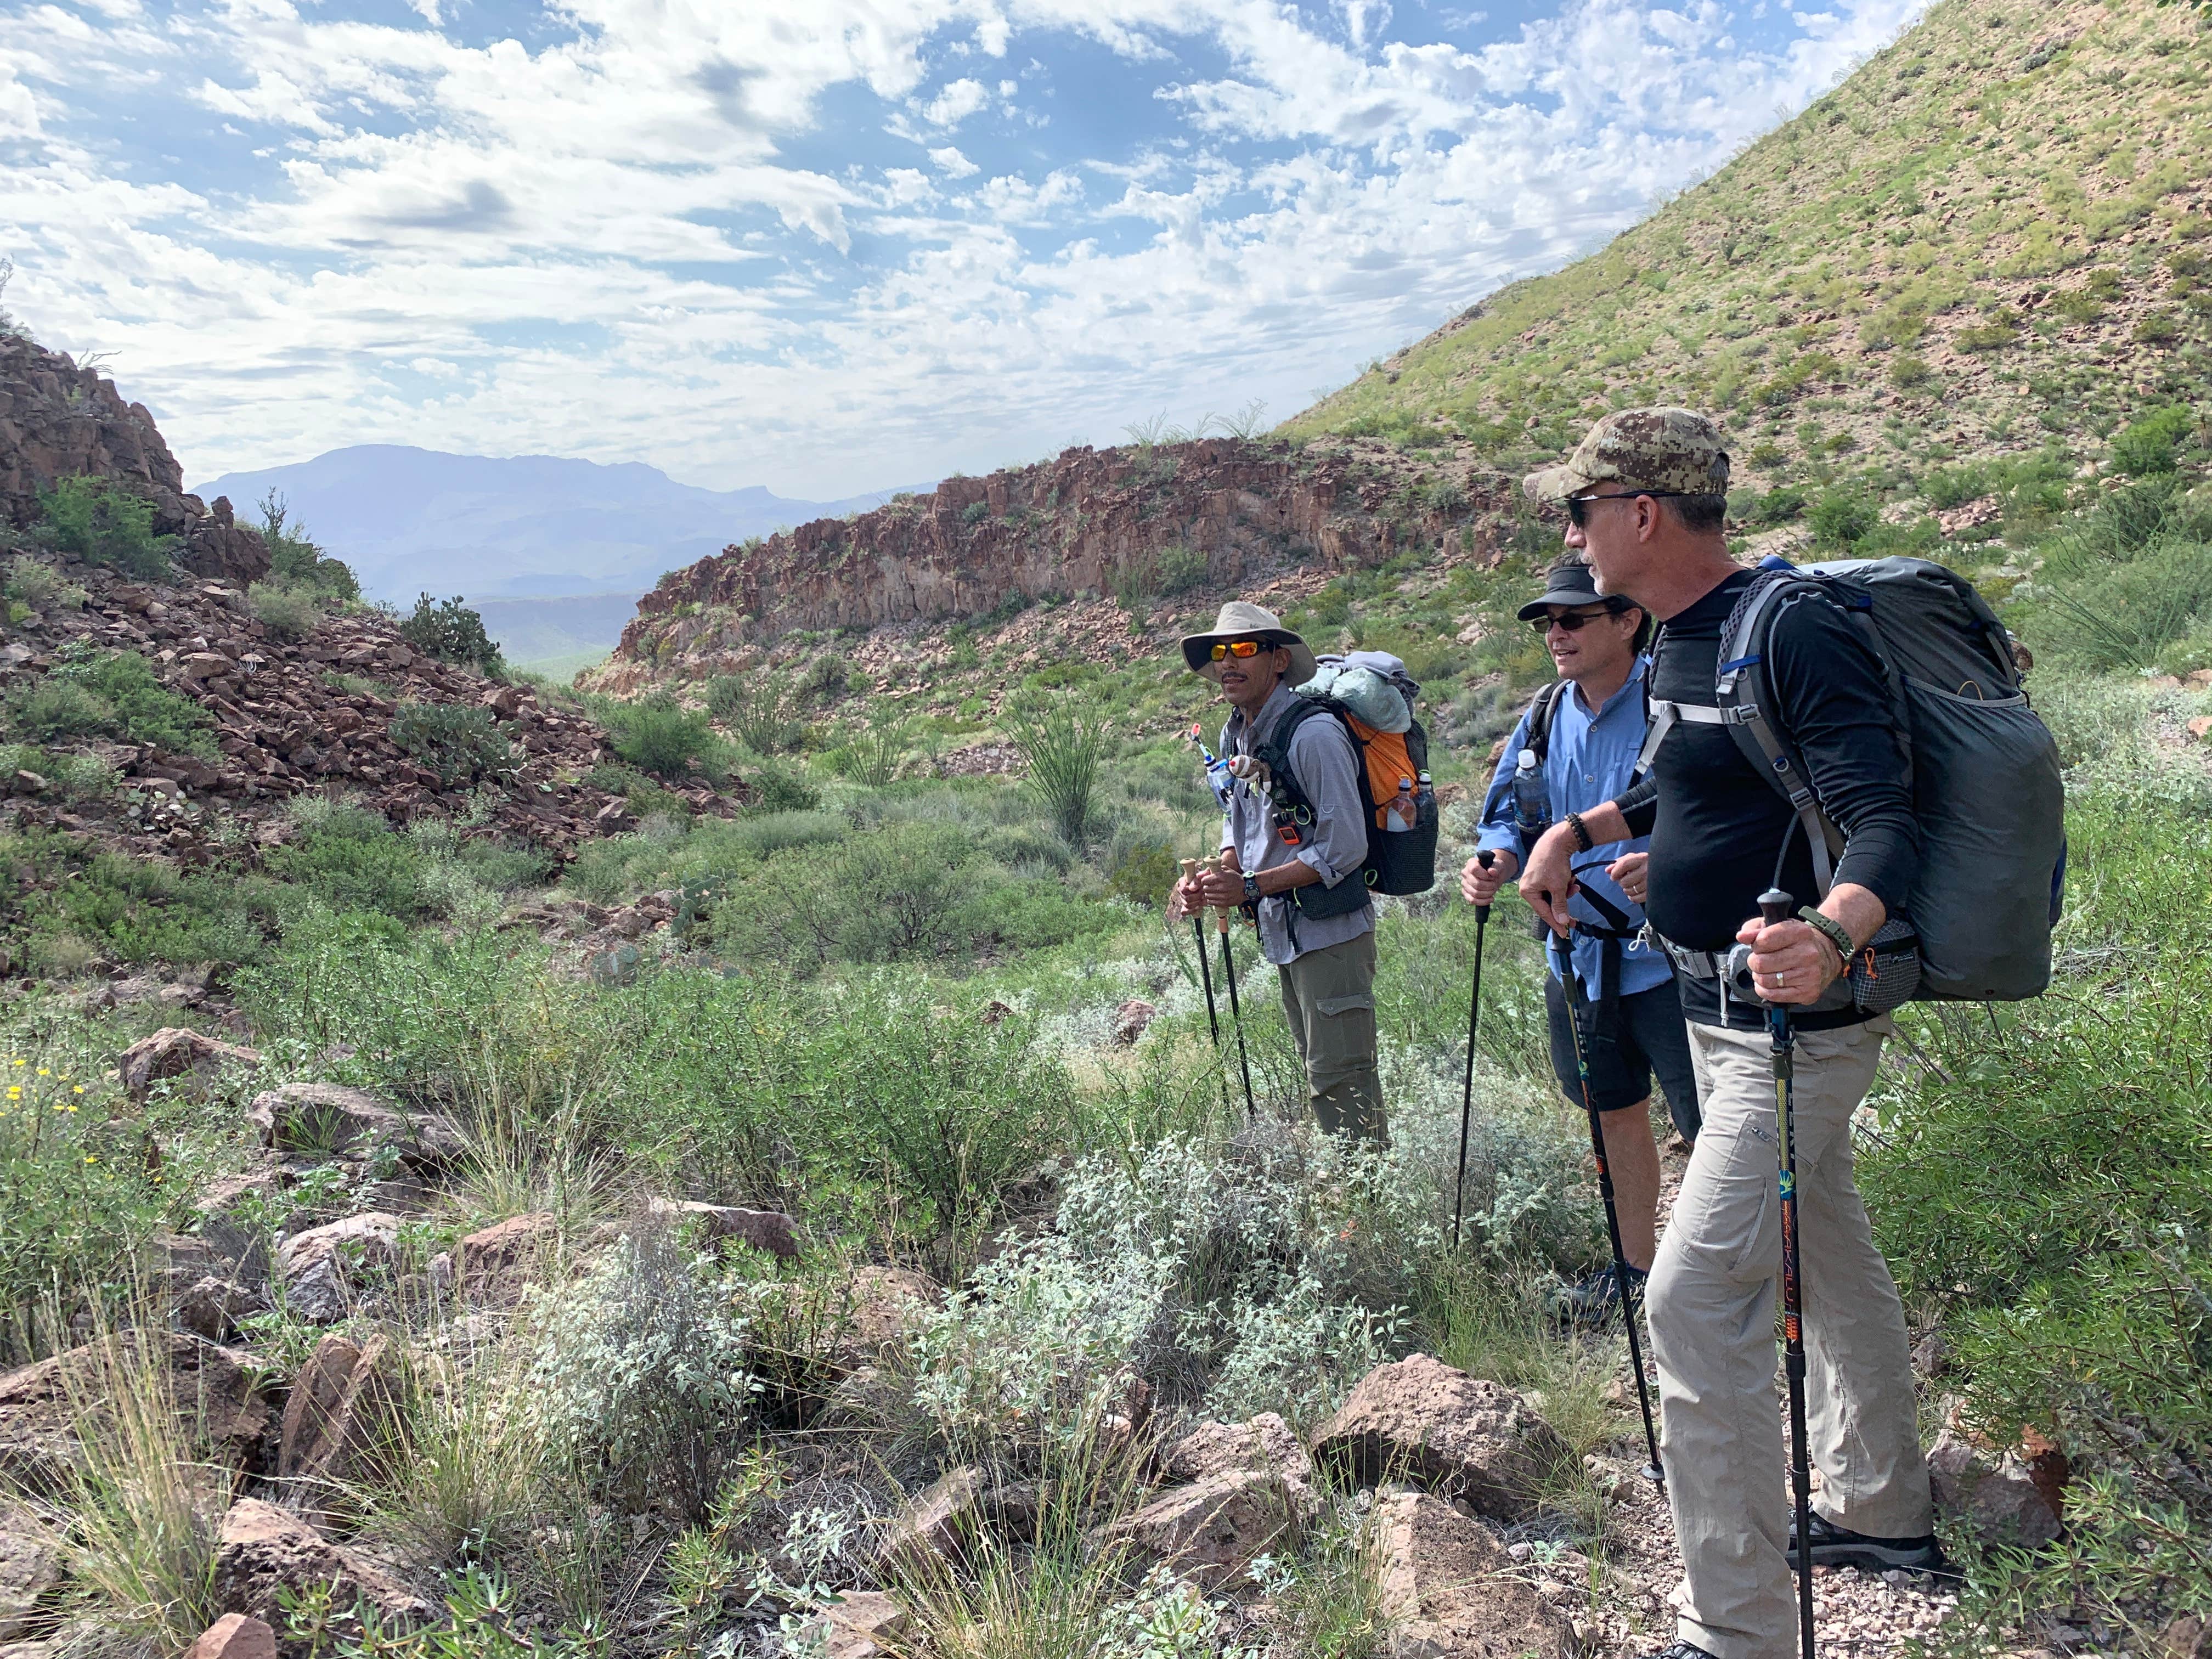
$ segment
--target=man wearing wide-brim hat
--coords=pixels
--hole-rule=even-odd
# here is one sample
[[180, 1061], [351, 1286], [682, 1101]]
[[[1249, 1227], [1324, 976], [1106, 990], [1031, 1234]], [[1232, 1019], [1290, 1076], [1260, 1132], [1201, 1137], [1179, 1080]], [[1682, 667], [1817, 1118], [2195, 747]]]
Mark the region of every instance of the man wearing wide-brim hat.
[[[1262, 952], [1278, 969], [1285, 1013], [1307, 1073], [1310, 1096], [1322, 1128], [1382, 1142], [1387, 1134], [1377, 1070], [1373, 989], [1376, 969], [1375, 912], [1361, 872], [1369, 852], [1352, 738], [1336, 719], [1310, 719], [1296, 725], [1282, 752], [1310, 807], [1311, 823], [1290, 823], [1287, 841], [1276, 803], [1251, 775], [1230, 784], [1221, 846], [1236, 871], [1206, 870], [1176, 887], [1170, 907], [1177, 917], [1208, 906], [1242, 906], [1256, 920]], [[1223, 759], [1256, 758], [1297, 699], [1291, 688], [1313, 678], [1316, 659], [1304, 641], [1267, 611], [1242, 601], [1224, 605], [1212, 630], [1183, 638], [1181, 649], [1190, 670], [1215, 682], [1232, 710], [1218, 739]]]

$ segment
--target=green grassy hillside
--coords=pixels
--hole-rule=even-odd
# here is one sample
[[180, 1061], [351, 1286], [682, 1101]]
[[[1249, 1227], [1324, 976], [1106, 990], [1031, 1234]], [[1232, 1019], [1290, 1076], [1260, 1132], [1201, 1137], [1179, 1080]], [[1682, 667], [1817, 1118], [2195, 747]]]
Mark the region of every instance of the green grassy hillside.
[[[2212, 153], [2212, 15], [2153, 0], [1949, 0], [1843, 85], [1601, 251], [1559, 272], [1504, 288], [1290, 422], [1291, 434], [1385, 435], [1410, 447], [1468, 448], [1508, 471], [1557, 453], [1606, 409], [1667, 402], [1722, 415], [1735, 440], [1747, 525], [1788, 521], [1802, 509], [1806, 487], [1861, 486], [1904, 525], [1927, 514], [2046, 520], [2063, 501], [2058, 484], [2087, 465], [2116, 465], [2112, 439], [2148, 413], [2205, 397], [2212, 363], [2212, 289], [2206, 287]], [[1985, 465], [1996, 454], [2025, 463], [2002, 477]]]

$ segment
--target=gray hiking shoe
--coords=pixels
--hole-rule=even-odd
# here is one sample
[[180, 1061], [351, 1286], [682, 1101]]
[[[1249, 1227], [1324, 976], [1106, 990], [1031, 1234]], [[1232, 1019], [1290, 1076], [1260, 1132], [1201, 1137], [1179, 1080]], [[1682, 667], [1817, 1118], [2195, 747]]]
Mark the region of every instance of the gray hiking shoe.
[[[1607, 1325], [1618, 1313], [1620, 1300], [1618, 1279], [1615, 1268], [1610, 1266], [1596, 1270], [1576, 1284], [1556, 1289], [1546, 1297], [1546, 1310], [1559, 1323], [1593, 1328]], [[1632, 1298], [1640, 1305], [1649, 1273], [1631, 1266], [1626, 1268]]]
[[[1903, 1539], [1876, 1538], [1843, 1528], [1814, 1510], [1810, 1516], [1813, 1565], [1826, 1567], [1850, 1566], [1870, 1571], [1899, 1571], [1947, 1576], [1953, 1571], [1934, 1534]], [[1800, 1553], [1796, 1522], [1791, 1520], [1786, 1549], [1793, 1568], [1798, 1565]]]

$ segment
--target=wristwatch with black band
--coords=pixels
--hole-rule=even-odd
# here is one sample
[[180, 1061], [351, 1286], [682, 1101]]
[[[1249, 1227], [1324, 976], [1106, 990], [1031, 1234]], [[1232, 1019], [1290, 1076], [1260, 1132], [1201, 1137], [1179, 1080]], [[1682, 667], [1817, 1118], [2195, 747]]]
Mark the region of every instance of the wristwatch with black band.
[[1253, 872], [1247, 872], [1243, 873], [1243, 902], [1249, 905], [1256, 905], [1261, 896], [1255, 876]]

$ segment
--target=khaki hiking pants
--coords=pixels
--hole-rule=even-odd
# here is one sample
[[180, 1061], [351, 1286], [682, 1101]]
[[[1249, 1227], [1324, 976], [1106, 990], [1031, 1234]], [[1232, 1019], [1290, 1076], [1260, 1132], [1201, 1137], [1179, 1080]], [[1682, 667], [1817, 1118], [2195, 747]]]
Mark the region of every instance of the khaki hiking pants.
[[1383, 1142], [1388, 1139], [1379, 1082], [1373, 991], [1376, 966], [1376, 935], [1371, 928], [1346, 941], [1304, 952], [1279, 969], [1283, 1005], [1291, 1031], [1308, 1076], [1310, 1097], [1322, 1129]]
[[[1797, 1646], [1794, 1583], [1786, 1549], [1790, 1508], [1786, 1420], [1778, 1403], [1777, 1310], [1780, 1270], [1778, 1135], [1769, 1037], [1694, 1024], [1688, 1026], [1705, 1121], [1648, 1282], [1648, 1311], [1662, 1411], [1662, 1458], [1686, 1578], [1678, 1636], [1722, 1659], [1790, 1659]], [[1870, 1536], [1923, 1536], [1933, 1527], [1928, 1476], [1919, 1443], [1907, 1335], [1901, 1303], [1854, 1184], [1850, 1120], [1873, 1079], [1887, 1018], [1838, 1030], [1801, 1034], [1796, 1045], [1794, 1107], [1810, 1460], [1820, 1476], [1814, 1506], [1837, 1523]]]

